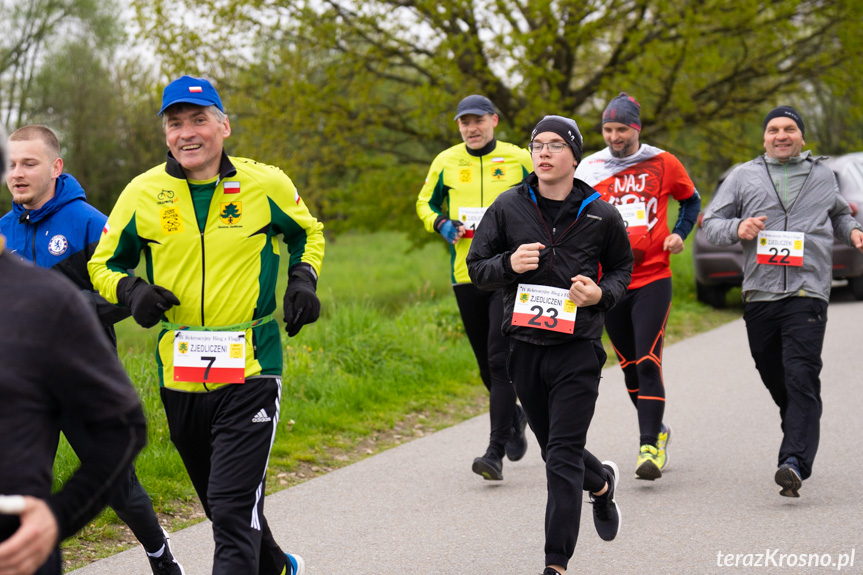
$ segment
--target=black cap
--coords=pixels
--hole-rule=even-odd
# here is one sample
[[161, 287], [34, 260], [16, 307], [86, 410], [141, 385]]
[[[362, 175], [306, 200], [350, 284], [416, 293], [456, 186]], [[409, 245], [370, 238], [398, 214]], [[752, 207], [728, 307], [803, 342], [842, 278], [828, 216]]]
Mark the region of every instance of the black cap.
[[793, 107], [783, 105], [775, 108], [768, 113], [764, 121], [763, 130], [766, 131], [767, 126], [770, 121], [778, 117], [788, 117], [794, 121], [800, 130], [802, 135], [805, 136], [805, 129], [802, 117]]
[[531, 137], [531, 143], [538, 133], [551, 132], [556, 134], [563, 138], [567, 145], [571, 148], [576, 161], [581, 162], [583, 151], [583, 140], [576, 122], [572, 119], [557, 115], [546, 115], [536, 126], [532, 132]]
[[487, 114], [496, 114], [493, 103], [486, 97], [479, 95], [470, 95], [461, 100], [457, 108], [457, 113], [453, 120], [458, 120], [462, 115], [471, 114], [481, 116]]

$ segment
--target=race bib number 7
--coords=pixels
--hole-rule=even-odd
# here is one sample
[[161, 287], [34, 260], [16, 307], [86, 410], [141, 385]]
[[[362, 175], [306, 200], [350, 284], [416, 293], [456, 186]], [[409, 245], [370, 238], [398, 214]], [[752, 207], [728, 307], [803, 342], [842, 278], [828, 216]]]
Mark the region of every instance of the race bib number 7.
[[577, 308], [575, 303], [570, 300], [568, 290], [546, 286], [529, 284], [519, 284], [513, 314], [512, 325], [528, 327], [564, 333], [572, 334], [574, 330], [575, 319]]
[[804, 233], [769, 230], [764, 230], [759, 232], [757, 239], [756, 260], [758, 264], [793, 266], [802, 266], [804, 253]]
[[173, 361], [174, 365], [174, 381], [184, 381], [210, 383], [245, 383], [245, 332], [193, 331], [182, 330], [175, 332]]

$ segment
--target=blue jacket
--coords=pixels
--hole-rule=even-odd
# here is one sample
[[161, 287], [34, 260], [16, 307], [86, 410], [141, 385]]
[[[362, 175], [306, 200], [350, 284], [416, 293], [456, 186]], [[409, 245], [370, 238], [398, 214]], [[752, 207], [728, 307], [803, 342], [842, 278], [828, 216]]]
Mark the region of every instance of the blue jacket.
[[0, 218], [0, 229], [7, 240], [7, 249], [23, 259], [42, 267], [55, 269], [67, 277], [89, 296], [109, 336], [113, 340], [111, 326], [129, 315], [129, 311], [109, 303], [94, 292], [87, 268], [87, 263], [94, 252], [108, 217], [87, 202], [84, 190], [76, 179], [69, 174], [62, 174], [57, 178], [54, 197], [37, 210], [28, 210], [18, 204], [13, 204], [13, 210]]

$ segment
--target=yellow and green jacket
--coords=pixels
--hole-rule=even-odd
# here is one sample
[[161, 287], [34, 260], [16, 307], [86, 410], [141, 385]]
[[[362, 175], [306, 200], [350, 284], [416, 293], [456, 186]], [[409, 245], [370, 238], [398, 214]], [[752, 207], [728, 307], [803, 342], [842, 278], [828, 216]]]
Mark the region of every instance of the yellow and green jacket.
[[[436, 232], [435, 222], [441, 218], [459, 220], [459, 208], [484, 208], [489, 206], [499, 194], [520, 183], [533, 169], [531, 155], [527, 150], [508, 143], [494, 140], [481, 150], [472, 150], [462, 143], [445, 150], [436, 157], [431, 166], [416, 203], [416, 210], [427, 231]], [[465, 261], [472, 239], [464, 237], [450, 247], [452, 283], [471, 283]]]
[[290, 252], [289, 270], [297, 266], [312, 267], [315, 276], [320, 272], [324, 251], [323, 225], [312, 216], [291, 181], [280, 169], [243, 158], [229, 157], [223, 152], [220, 170], [205, 222], [200, 230], [188, 182], [179, 164], [169, 153], [167, 162], [136, 177], [123, 191], [111, 213], [88, 269], [94, 286], [106, 300], [117, 304], [117, 284], [137, 266], [144, 253], [147, 281], [173, 291], [181, 304], [166, 311], [156, 347], [161, 386], [192, 392], [205, 392], [227, 384], [173, 381], [173, 347], [175, 330], [184, 327], [245, 331], [245, 378], [261, 375], [281, 376], [283, 357], [279, 325], [272, 318], [277, 306], [275, 293], [280, 255], [277, 236], [282, 236]]

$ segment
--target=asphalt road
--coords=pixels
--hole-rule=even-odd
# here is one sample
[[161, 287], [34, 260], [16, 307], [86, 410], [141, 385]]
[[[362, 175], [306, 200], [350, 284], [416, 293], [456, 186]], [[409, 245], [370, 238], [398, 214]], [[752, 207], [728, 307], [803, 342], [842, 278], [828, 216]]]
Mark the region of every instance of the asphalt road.
[[[616, 365], [605, 370], [587, 447], [601, 458], [617, 461], [623, 477], [616, 496], [622, 512], [622, 530], [614, 542], [602, 542], [594, 532], [590, 505], [583, 506], [580, 538], [568, 572], [597, 575], [735, 573], [863, 573], [863, 457], [858, 457], [863, 431], [863, 345], [863, 304], [839, 296], [830, 306], [822, 376], [823, 417], [821, 443], [812, 478], [803, 483], [800, 499], [781, 498], [773, 481], [780, 436], [778, 411], [759, 379], [748, 350], [742, 319], [666, 348], [664, 366], [668, 402], [665, 420], [673, 427], [669, 467], [660, 481], [648, 482], [633, 479], [639, 438], [635, 410], [626, 396], [621, 372]], [[503, 482], [487, 482], [470, 472], [472, 459], [484, 451], [489, 420], [483, 415], [267, 497], [265, 513], [282, 547], [305, 557], [308, 575], [487, 574], [537, 575], [543, 570], [544, 468], [533, 437], [526, 457], [518, 463], [505, 462]], [[173, 548], [189, 575], [210, 574], [213, 548], [210, 523], [206, 522], [173, 534]], [[148, 575], [144, 552], [138, 547], [73, 572], [77, 575]]]

